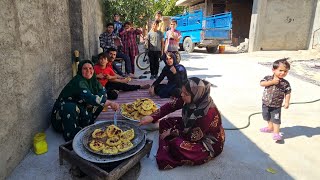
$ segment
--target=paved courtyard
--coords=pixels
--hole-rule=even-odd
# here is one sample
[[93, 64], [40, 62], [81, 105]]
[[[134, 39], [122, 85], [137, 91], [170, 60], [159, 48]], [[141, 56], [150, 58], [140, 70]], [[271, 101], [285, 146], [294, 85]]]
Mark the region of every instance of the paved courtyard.
[[[259, 114], [251, 117], [249, 127], [239, 130], [226, 130], [226, 141], [223, 153], [215, 159], [203, 165], [193, 167], [185, 166], [166, 171], [159, 171], [155, 159], [158, 144], [158, 135], [156, 131], [148, 133], [148, 137], [154, 141], [150, 157], [145, 157], [141, 160], [140, 167], [135, 169], [130, 176], [126, 176], [122, 179], [138, 179], [143, 180], [156, 179], [197, 179], [201, 180], [212, 179], [293, 179], [320, 179], [320, 173], [317, 167], [320, 167], [320, 157], [318, 152], [320, 148], [320, 101], [313, 103], [292, 105], [286, 110], [282, 110], [282, 120], [281, 131], [285, 140], [280, 143], [275, 143], [270, 134], [261, 134], [258, 129], [266, 125]], [[193, 53], [188, 54], [181, 52], [183, 60], [181, 63], [186, 67], [189, 77], [194, 76], [206, 79], [214, 85], [210, 92], [223, 117], [223, 124], [225, 128], [240, 128], [248, 124], [248, 115], [261, 111], [261, 98], [263, 89], [259, 84], [261, 78], [271, 73], [271, 61], [285, 57], [290, 57], [292, 68], [286, 78], [292, 86], [292, 95], [291, 102], [305, 102], [320, 99], [320, 71], [319, 67], [320, 53], [316, 51], [272, 51], [236, 54], [234, 48], [227, 47], [225, 54], [208, 54], [200, 48]], [[8, 180], [27, 179], [79, 179], [69, 173], [70, 166], [67, 162], [59, 167], [58, 154], [58, 146], [64, 142], [61, 136], [50, 129], [46, 130], [49, 147], [49, 153], [37, 156], [31, 151], [10, 176]], [[137, 70], [137, 75], [141, 75], [144, 71]], [[268, 172], [269, 167], [273, 169], [275, 173]]]

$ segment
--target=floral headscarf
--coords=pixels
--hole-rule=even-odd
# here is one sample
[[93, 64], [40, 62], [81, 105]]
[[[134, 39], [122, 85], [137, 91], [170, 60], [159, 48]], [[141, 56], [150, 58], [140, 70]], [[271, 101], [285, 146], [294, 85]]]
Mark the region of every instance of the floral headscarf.
[[186, 90], [191, 94], [191, 103], [189, 104], [185, 104], [182, 110], [182, 118], [184, 122], [186, 128], [191, 128], [194, 124], [196, 119], [200, 118], [206, 115], [211, 107], [216, 107], [210, 95], [210, 89], [211, 85], [208, 81], [202, 80], [196, 77], [193, 77], [188, 79], [188, 81], [185, 85]]

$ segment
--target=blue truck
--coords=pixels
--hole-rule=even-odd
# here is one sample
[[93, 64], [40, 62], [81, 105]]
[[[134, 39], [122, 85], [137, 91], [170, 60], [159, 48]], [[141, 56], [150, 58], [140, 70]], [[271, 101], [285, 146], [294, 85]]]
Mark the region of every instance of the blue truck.
[[209, 53], [215, 53], [219, 44], [230, 44], [232, 36], [232, 13], [230, 12], [217, 14], [204, 17], [202, 9], [196, 10], [192, 12], [189, 12], [171, 17], [171, 19], [175, 19], [177, 22], [177, 27], [176, 29], [180, 31], [182, 36], [180, 40], [180, 49], [184, 50], [189, 53], [193, 51], [196, 46], [200, 48], [205, 47]]

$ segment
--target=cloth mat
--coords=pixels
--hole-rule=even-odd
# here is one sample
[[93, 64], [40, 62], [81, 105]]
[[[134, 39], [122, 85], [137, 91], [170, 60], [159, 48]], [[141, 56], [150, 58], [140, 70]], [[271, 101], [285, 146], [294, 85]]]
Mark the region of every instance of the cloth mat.
[[[148, 89], [138, 89], [140, 90], [132, 91], [128, 91], [126, 92], [120, 91], [117, 99], [112, 101], [120, 104], [120, 105], [124, 103], [131, 103], [135, 101], [136, 99], [141, 98], [149, 98], [153, 100], [156, 104], [163, 105], [166, 103], [171, 101], [171, 99], [169, 98], [161, 98], [158, 96], [151, 97], [149, 93], [148, 94]], [[114, 113], [115, 112], [109, 109], [107, 112], [101, 112], [99, 116], [97, 117], [97, 121], [108, 120], [113, 120]], [[131, 84], [141, 85], [150, 84], [150, 85], [155, 81], [151, 80], [133, 80], [128, 83]], [[170, 116], [180, 116], [181, 118], [181, 110], [179, 110], [167, 115]], [[125, 120], [126, 118], [120, 115], [118, 117], [119, 120]], [[166, 83], [164, 80], [162, 83]]]

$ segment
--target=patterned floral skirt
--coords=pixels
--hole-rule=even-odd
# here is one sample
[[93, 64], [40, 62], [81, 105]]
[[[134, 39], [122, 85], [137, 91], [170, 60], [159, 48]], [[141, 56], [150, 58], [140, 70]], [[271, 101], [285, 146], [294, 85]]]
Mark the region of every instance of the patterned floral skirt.
[[51, 115], [51, 122], [53, 127], [56, 131], [64, 133], [63, 134], [63, 136], [66, 141], [72, 140], [77, 133], [83, 128], [94, 123], [94, 121], [101, 112], [103, 108], [102, 106], [100, 107], [87, 107], [81, 104], [78, 104], [74, 102], [62, 101], [56, 100]]
[[[223, 142], [218, 142], [213, 145], [213, 149], [215, 150], [215, 154], [212, 158], [209, 153], [204, 146], [202, 142], [193, 142], [189, 141], [186, 137], [180, 136], [170, 136], [163, 139], [159, 138], [159, 148], [157, 152], [156, 161], [157, 159], [158, 168], [162, 170], [176, 168], [174, 167], [185, 165], [199, 165], [207, 162], [217, 156], [222, 152], [223, 146]], [[171, 128], [178, 129], [182, 132], [184, 128], [184, 124], [181, 117], [169, 117], [160, 121], [159, 128], [159, 134], [160, 134], [167, 130]]]

